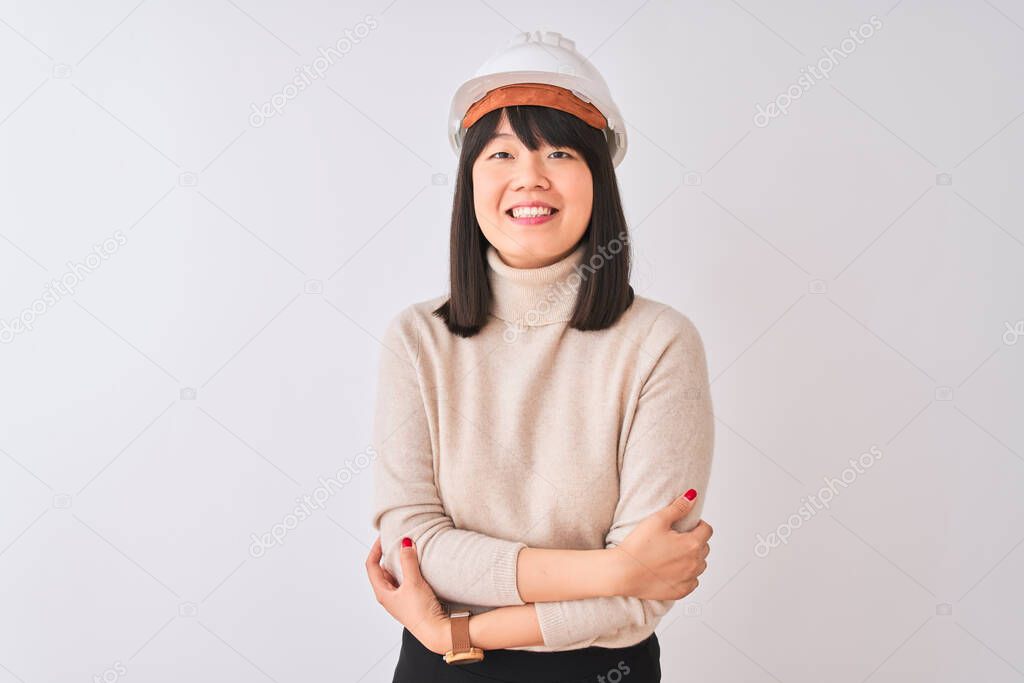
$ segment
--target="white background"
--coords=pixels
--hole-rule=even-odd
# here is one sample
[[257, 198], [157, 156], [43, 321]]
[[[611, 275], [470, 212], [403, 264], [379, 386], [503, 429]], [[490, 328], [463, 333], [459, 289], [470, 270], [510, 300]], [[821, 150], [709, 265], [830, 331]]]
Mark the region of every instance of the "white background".
[[[1024, 6], [1015, 1], [766, 2], [374, 2], [147, 1], [139, 2], [0, 2], [0, 329], [38, 306], [31, 330], [6, 335], [0, 355], [0, 683], [66, 681], [390, 681], [402, 631], [371, 596], [363, 564], [370, 545], [371, 474], [365, 466], [318, 511], [258, 558], [250, 554], [251, 534], [264, 534], [306, 494], [368, 448], [381, 335], [387, 321], [405, 305], [444, 293], [455, 158], [445, 137], [449, 97], [478, 64], [520, 30], [562, 31], [602, 70], [627, 121], [630, 147], [617, 171], [634, 240], [636, 291], [677, 307], [695, 321], [706, 343], [716, 412], [716, 455], [704, 516], [716, 530], [701, 587], [659, 625], [666, 681], [1024, 681], [1024, 420], [1024, 337], [1011, 330], [1024, 316]], [[768, 125], [756, 126], [753, 115], [874, 15], [882, 25]], [[376, 26], [261, 126], [249, 114], [369, 16]], [[874, 445], [884, 455], [807, 520], [793, 518], [809, 497]], [[126, 241], [82, 277], [75, 292], [44, 305], [43, 290], [119, 231]], [[781, 527], [792, 530], [788, 542], [758, 557], [757, 539]]]

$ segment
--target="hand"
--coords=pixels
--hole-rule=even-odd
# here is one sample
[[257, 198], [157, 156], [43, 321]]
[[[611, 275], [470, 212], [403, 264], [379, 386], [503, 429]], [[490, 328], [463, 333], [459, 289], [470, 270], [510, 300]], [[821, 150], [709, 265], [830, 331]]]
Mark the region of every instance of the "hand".
[[367, 572], [375, 597], [391, 616], [401, 623], [426, 647], [437, 654], [444, 654], [451, 649], [451, 637], [449, 620], [431, 587], [421, 574], [415, 546], [401, 547], [400, 554], [403, 581], [400, 587], [392, 574], [380, 565], [382, 552], [379, 535], [366, 561]]
[[619, 555], [619, 571], [618, 594], [646, 599], [667, 600], [679, 600], [693, 591], [699, 583], [697, 578], [707, 567], [706, 558], [710, 550], [707, 542], [714, 530], [703, 519], [689, 532], [676, 532], [671, 525], [682, 518], [692, 509], [693, 503], [682, 494], [666, 507], [652, 514], [635, 527], [621, 544], [610, 549]]

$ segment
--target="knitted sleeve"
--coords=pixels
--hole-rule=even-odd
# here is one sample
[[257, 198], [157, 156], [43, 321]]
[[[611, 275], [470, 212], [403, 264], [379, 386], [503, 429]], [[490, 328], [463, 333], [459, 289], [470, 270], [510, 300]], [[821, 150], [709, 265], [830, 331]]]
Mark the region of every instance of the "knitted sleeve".
[[516, 575], [518, 553], [527, 544], [457, 528], [443, 508], [435, 479], [432, 442], [416, 365], [419, 351], [418, 328], [406, 309], [391, 320], [384, 334], [378, 381], [372, 440], [375, 453], [373, 466], [374, 490], [373, 528], [379, 532], [383, 551], [382, 565], [401, 583], [402, 577], [399, 551], [402, 537], [406, 535], [415, 541], [422, 574], [441, 601], [494, 607], [525, 604], [518, 593]]
[[[612, 524], [606, 536], [606, 547], [616, 547], [642, 521], [690, 488], [699, 491], [692, 511], [672, 526], [677, 531], [689, 531], [699, 523], [710, 475], [714, 436], [714, 422], [704, 347], [697, 329], [687, 317], [669, 306], [658, 317], [642, 347], [656, 359], [641, 389], [621, 461], [619, 497]], [[658, 623], [675, 602], [619, 596], [563, 601], [539, 602], [535, 605], [545, 645], [551, 647], [587, 647], [600, 637], [627, 627]]]

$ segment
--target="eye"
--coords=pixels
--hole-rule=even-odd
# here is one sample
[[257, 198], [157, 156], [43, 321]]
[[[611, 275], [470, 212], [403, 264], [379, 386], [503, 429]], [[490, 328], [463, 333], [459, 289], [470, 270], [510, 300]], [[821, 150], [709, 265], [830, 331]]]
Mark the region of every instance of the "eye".
[[[551, 152], [552, 155], [557, 154], [566, 155], [563, 157], [555, 157], [558, 158], [572, 158], [572, 155], [568, 152], [560, 150], [555, 150], [557, 151]], [[507, 152], [500, 151], [493, 154], [488, 158], [494, 158], [501, 154], [509, 155], [511, 154]], [[500, 158], [506, 158], [505, 156]]]

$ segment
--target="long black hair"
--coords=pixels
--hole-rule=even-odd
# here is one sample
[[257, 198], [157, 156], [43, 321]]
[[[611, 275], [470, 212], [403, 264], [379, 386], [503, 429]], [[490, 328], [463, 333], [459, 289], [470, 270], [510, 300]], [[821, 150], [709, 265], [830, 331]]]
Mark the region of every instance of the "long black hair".
[[593, 181], [593, 204], [590, 221], [581, 239], [587, 241], [580, 267], [588, 273], [578, 288], [575, 308], [569, 326], [578, 330], [601, 330], [613, 325], [634, 300], [634, 292], [629, 283], [630, 243], [613, 164], [604, 132], [563, 111], [541, 106], [520, 105], [501, 108], [486, 114], [467, 130], [461, 149], [453, 205], [450, 239], [450, 298], [432, 313], [444, 321], [449, 331], [463, 337], [473, 337], [488, 321], [491, 299], [486, 252], [489, 245], [476, 218], [473, 196], [472, 167], [485, 146], [495, 137], [504, 113], [514, 132], [528, 149], [537, 151], [544, 142], [556, 147], [567, 147], [580, 153], [590, 169]]

